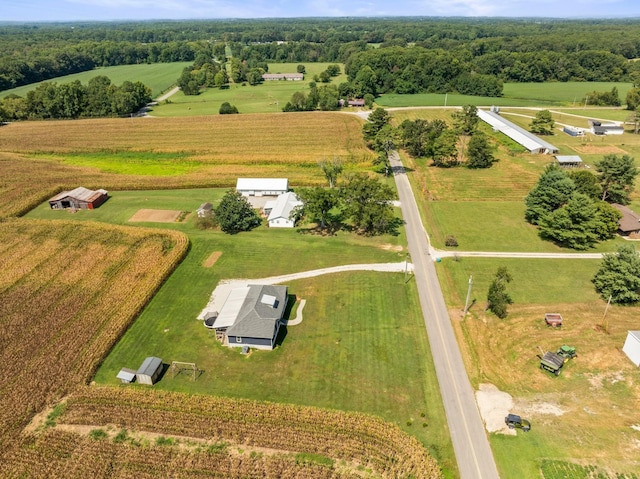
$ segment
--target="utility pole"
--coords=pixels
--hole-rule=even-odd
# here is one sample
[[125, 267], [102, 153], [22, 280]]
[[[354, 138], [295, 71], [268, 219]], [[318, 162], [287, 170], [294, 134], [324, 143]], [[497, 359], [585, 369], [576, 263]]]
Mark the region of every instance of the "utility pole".
[[601, 326], [607, 334], [609, 333], [608, 328], [608, 323], [605, 318], [609, 308], [612, 299], [612, 295], [610, 295], [603, 315]]
[[472, 288], [472, 275], [470, 275], [468, 283], [468, 290], [466, 298], [464, 311], [463, 315], [463, 319], [465, 317], [468, 311], [469, 306], [469, 302]]

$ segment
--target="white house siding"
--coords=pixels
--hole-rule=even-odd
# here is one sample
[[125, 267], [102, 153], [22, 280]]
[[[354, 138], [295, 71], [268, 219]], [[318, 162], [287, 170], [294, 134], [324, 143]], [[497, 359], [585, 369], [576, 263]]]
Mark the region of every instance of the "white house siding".
[[640, 366], [640, 331], [628, 331], [628, 334], [625, 343], [623, 347], [623, 351], [636, 366]]

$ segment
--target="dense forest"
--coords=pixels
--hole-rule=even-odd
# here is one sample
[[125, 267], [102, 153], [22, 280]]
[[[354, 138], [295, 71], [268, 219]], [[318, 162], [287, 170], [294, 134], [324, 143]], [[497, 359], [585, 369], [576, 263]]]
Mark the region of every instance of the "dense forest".
[[[628, 81], [640, 68], [633, 60], [640, 57], [640, 26], [632, 20], [600, 20], [425, 18], [344, 18], [340, 19], [290, 19], [95, 23], [8, 24], [0, 25], [0, 91], [102, 66], [179, 61], [193, 61], [195, 72], [201, 76], [197, 84], [213, 86], [222, 64], [230, 60], [233, 72], [255, 70], [273, 62], [343, 62], [350, 82], [340, 86], [340, 96], [358, 97], [383, 93], [450, 92], [486, 96], [501, 96], [503, 82], [583, 81]], [[191, 78], [185, 74], [182, 83], [197, 89]], [[217, 84], [228, 81], [219, 74]]]

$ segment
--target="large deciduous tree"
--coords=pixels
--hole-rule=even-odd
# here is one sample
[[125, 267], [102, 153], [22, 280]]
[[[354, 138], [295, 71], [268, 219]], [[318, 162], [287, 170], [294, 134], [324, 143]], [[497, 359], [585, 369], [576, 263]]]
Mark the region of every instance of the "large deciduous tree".
[[487, 309], [494, 313], [497, 316], [503, 320], [508, 314], [507, 308], [509, 304], [512, 304], [512, 299], [506, 290], [507, 283], [511, 282], [512, 278], [506, 267], [502, 266], [498, 268], [498, 269], [490, 285], [487, 296]]
[[630, 196], [634, 188], [635, 179], [638, 173], [634, 158], [627, 155], [618, 156], [612, 154], [606, 156], [595, 165], [602, 190], [602, 200], [612, 203], [628, 204]]
[[600, 225], [596, 205], [589, 197], [581, 193], [574, 193], [565, 205], [539, 218], [540, 234], [543, 238], [552, 240], [561, 245], [575, 249], [582, 250], [589, 248], [598, 242], [599, 238], [597, 231]]
[[434, 139], [430, 149], [434, 166], [443, 167], [452, 167], [459, 164], [459, 160], [457, 144], [459, 138], [457, 132], [451, 129], [445, 129], [438, 137]]
[[238, 192], [229, 189], [224, 195], [215, 210], [215, 219], [224, 233], [233, 234], [243, 231], [248, 231], [260, 225], [261, 221], [260, 217], [250, 204], [247, 199]]
[[322, 229], [326, 228], [327, 224], [331, 220], [330, 211], [334, 208], [338, 206], [339, 198], [336, 189], [326, 189], [318, 186], [314, 188], [302, 188], [296, 191], [297, 196], [304, 205], [296, 208], [291, 214], [295, 217], [305, 217], [310, 220], [316, 222]]
[[469, 136], [473, 134], [476, 130], [479, 120], [477, 113], [477, 107], [473, 105], [464, 105], [461, 110], [458, 110], [451, 114], [454, 127], [460, 134]]
[[611, 296], [611, 302], [616, 303], [630, 304], [640, 302], [640, 258], [637, 253], [634, 246], [629, 244], [620, 246], [616, 253], [612, 253], [604, 254], [600, 267], [592, 279], [596, 290], [604, 300], [608, 300]]
[[540, 135], [553, 135], [555, 123], [550, 112], [547, 110], [541, 110], [536, 113], [535, 118], [531, 121], [530, 128], [530, 132]]
[[374, 235], [386, 232], [392, 227], [394, 218], [391, 202], [395, 197], [392, 189], [387, 185], [374, 178], [362, 174], [351, 176], [341, 190], [341, 195], [345, 214], [359, 233], [367, 235]]
[[338, 178], [343, 171], [344, 167], [343, 163], [338, 157], [334, 156], [332, 160], [325, 158], [321, 160], [318, 164], [322, 170], [326, 178], [329, 183], [329, 188], [334, 188], [336, 184]]

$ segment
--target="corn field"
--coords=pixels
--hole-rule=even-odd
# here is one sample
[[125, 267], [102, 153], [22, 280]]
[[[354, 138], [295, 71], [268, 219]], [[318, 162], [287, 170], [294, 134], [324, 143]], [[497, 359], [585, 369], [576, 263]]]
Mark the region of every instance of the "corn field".
[[96, 224], [4, 219], [0, 228], [0, 308], [0, 363], [2, 367], [0, 378], [0, 444], [3, 453], [36, 413], [90, 380], [103, 358], [150, 299], [155, 291], [186, 253], [188, 239], [180, 233]]

